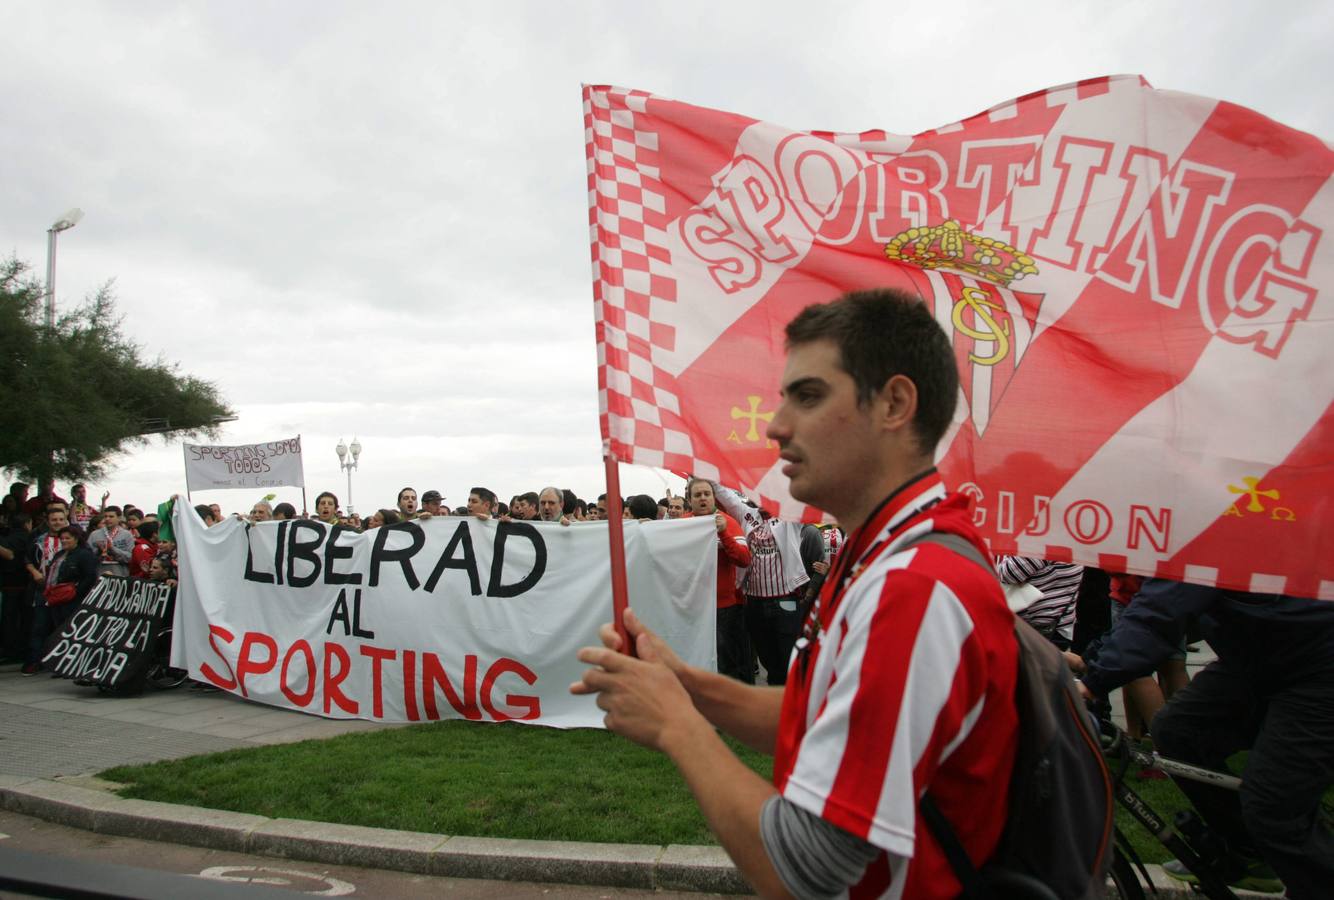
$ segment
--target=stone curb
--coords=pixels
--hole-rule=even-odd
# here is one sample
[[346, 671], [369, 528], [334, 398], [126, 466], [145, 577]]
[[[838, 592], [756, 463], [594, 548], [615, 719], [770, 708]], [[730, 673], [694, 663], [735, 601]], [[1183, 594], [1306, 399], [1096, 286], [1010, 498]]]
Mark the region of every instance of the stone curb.
[[[0, 807], [9, 811], [92, 832], [314, 862], [454, 877], [734, 894], [751, 891], [725, 852], [718, 846], [608, 844], [451, 836], [261, 816], [126, 798], [61, 781], [0, 775]], [[1157, 864], [1146, 867], [1160, 898], [1196, 898], [1191, 887], [1168, 877]], [[1237, 891], [1239, 897], [1272, 898], [1276, 895]]]
[[744, 894], [750, 890], [722, 849], [708, 846], [612, 844], [485, 838], [431, 834], [287, 819], [122, 798], [109, 793], [59, 781], [0, 775], [0, 808], [71, 827], [99, 833], [316, 862], [457, 877]]

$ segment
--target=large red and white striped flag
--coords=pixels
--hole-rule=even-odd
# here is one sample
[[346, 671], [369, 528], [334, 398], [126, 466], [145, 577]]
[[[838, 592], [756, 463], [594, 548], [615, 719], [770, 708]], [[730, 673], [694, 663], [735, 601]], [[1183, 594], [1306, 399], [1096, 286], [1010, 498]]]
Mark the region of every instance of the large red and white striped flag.
[[959, 412], [937, 455], [946, 483], [975, 497], [977, 522], [995, 550], [1246, 589], [1334, 599], [1334, 255], [1334, 151], [1322, 141], [1230, 103], [1153, 89], [1139, 76], [1092, 79], [1022, 97], [958, 123], [909, 137], [878, 131], [850, 134], [797, 130], [619, 88], [587, 85], [584, 94], [602, 434], [617, 460], [707, 475], [740, 488], [784, 516], [814, 519], [821, 514], [790, 499], [764, 428], [777, 402], [785, 323], [803, 307], [854, 289], [894, 284], [921, 293], [954, 343], [961, 375]]

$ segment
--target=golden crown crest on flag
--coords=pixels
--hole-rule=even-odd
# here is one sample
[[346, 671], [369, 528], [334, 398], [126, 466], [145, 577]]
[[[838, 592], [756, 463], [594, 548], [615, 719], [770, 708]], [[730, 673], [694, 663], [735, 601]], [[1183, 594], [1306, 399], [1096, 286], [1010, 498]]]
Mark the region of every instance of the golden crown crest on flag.
[[939, 225], [910, 228], [893, 237], [883, 250], [889, 260], [929, 269], [945, 268], [958, 270], [998, 285], [1007, 286], [1012, 282], [1039, 271], [1033, 259], [1004, 242], [965, 231], [956, 220], [950, 219]]

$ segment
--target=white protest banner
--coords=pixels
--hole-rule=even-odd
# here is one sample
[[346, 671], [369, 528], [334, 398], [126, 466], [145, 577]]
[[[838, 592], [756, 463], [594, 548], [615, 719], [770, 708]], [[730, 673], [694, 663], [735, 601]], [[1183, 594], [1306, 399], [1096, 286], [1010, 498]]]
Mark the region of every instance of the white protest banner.
[[[574, 658], [577, 648], [597, 643], [597, 628], [612, 617], [606, 523], [555, 524], [438, 517], [379, 528], [363, 533], [306, 519], [250, 525], [234, 517], [209, 529], [187, 507], [177, 503], [174, 522], [180, 557], [180, 576], [174, 622], [173, 665], [188, 669], [193, 678], [253, 700], [328, 717], [401, 722], [456, 718], [490, 721], [514, 720], [560, 727], [601, 727], [603, 715], [591, 698], [569, 695], [568, 687], [586, 668]], [[624, 523], [631, 605], [688, 663], [713, 668], [715, 655], [716, 535], [712, 518]]]
[[282, 486], [304, 487], [301, 439], [299, 435], [292, 438], [236, 446], [183, 444], [187, 489], [191, 491], [208, 489], [263, 488]]

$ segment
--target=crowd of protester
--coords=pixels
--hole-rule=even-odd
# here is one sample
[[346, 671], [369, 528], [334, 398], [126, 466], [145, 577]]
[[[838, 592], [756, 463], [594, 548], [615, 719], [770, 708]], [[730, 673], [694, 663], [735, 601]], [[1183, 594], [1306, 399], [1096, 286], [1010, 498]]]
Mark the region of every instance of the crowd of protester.
[[[159, 536], [166, 509], [146, 511], [132, 504], [109, 504], [110, 493], [91, 505], [84, 484], [72, 484], [68, 501], [51, 486], [31, 497], [29, 484], [15, 482], [0, 506], [0, 566], [3, 572], [3, 607], [0, 611], [0, 660], [22, 660], [25, 675], [39, 672], [42, 649], [51, 633], [60, 629], [101, 574], [176, 583], [176, 544]], [[698, 477], [687, 482], [685, 494], [655, 498], [642, 494], [622, 498], [622, 517], [638, 520], [714, 517], [718, 533], [718, 670], [750, 684], [761, 672], [770, 684], [783, 685], [788, 659], [803, 620], [844, 537], [837, 527], [782, 522], [737, 494]], [[601, 521], [609, 515], [606, 493], [587, 501], [571, 490], [550, 486], [500, 499], [492, 489], [472, 487], [464, 504], [448, 507], [440, 490], [402, 487], [393, 503], [363, 516], [343, 508], [334, 492], [320, 491], [310, 512], [266, 496], [238, 517], [254, 522], [307, 518], [360, 531], [439, 516], [469, 516], [486, 519], [571, 523]], [[1084, 650], [1089, 638], [1075, 641], [1076, 605], [1087, 578], [1081, 565], [1000, 556], [997, 568], [1005, 584], [1035, 584], [1042, 597], [1020, 614], [1064, 651]], [[1148, 737], [1147, 725], [1165, 700], [1186, 683], [1183, 644], [1180, 652], [1161, 666], [1159, 679], [1137, 678], [1124, 692], [1128, 729], [1134, 737]], [[1085, 590], [1084, 615], [1100, 623], [1099, 606], [1122, 610], [1138, 585], [1134, 576], [1103, 577]], [[195, 511], [208, 526], [223, 522], [225, 514], [218, 503], [194, 505]], [[48, 593], [70, 592], [60, 584], [73, 585], [73, 596], [58, 603], [47, 602]]]
[[136, 506], [111, 504], [107, 494], [97, 506], [88, 503], [84, 484], [72, 484], [69, 501], [55, 493], [54, 484], [30, 498], [28, 484], [17, 481], [0, 501], [0, 586], [3, 590], [0, 606], [0, 661], [22, 661], [25, 676], [38, 673], [43, 648], [50, 634], [60, 630], [102, 575], [126, 576], [174, 583], [177, 574], [174, 543], [158, 540], [160, 524], [157, 512], [146, 512]]
[[[85, 484], [71, 485], [68, 500], [56, 492], [54, 483], [30, 497], [30, 485], [16, 481], [0, 503], [0, 570], [3, 574], [3, 604], [0, 608], [0, 662], [21, 661], [24, 675], [40, 672], [42, 651], [52, 633], [60, 630], [102, 574], [175, 583], [177, 574], [176, 544], [164, 536], [170, 501], [147, 511], [131, 503], [113, 504], [106, 492], [98, 504], [89, 503]], [[364, 516], [342, 508], [338, 496], [326, 490], [316, 495], [313, 510], [299, 510], [290, 502], [273, 503], [272, 494], [253, 503], [247, 513], [231, 513], [252, 523], [307, 518], [360, 531], [440, 516], [468, 516], [506, 521], [544, 521], [565, 524], [605, 521], [609, 513], [606, 493], [593, 500], [580, 499], [572, 490], [550, 486], [500, 499], [493, 490], [481, 486], [470, 489], [466, 503], [450, 508], [439, 490], [400, 489], [392, 504]], [[790, 651], [796, 627], [785, 628], [777, 641], [768, 637], [770, 617], [755, 617], [755, 637], [744, 628], [732, 627], [732, 613], [721, 612], [746, 603], [746, 569], [727, 568], [726, 596], [720, 593], [719, 612], [730, 624], [719, 644], [728, 659], [745, 659], [745, 674], [736, 666], [737, 676], [752, 679], [757, 670], [752, 645], [763, 648], [771, 683], [781, 683], [782, 665], [775, 661]], [[622, 498], [622, 517], [641, 521], [711, 515], [729, 521], [731, 531], [739, 534], [735, 520], [714, 509], [709, 482], [703, 482], [709, 501], [668, 494], [658, 500], [643, 493]], [[804, 597], [809, 589], [806, 577], [827, 569], [830, 545], [836, 548], [842, 533], [831, 527], [834, 536], [824, 540], [812, 526], [806, 556], [800, 593]], [[226, 515], [218, 503], [192, 505], [197, 515], [209, 526], [223, 522]]]

